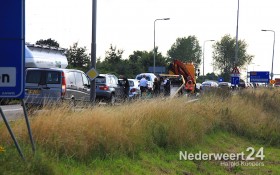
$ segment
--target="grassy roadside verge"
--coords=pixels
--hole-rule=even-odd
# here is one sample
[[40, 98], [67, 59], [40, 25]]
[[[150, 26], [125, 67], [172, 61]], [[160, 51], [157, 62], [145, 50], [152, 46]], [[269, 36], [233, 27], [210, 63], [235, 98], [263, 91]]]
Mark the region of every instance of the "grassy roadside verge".
[[[278, 106], [273, 104], [280, 102], [279, 91], [263, 91], [245, 92], [235, 96], [229, 96], [220, 91], [203, 97], [199, 102], [187, 103], [185, 99], [165, 100], [158, 99], [133, 103], [115, 107], [100, 107], [76, 112], [70, 111], [66, 108], [56, 108], [39, 114], [31, 119], [31, 126], [38, 149], [38, 153], [33, 158], [30, 149], [25, 123], [21, 120], [12, 123], [13, 129], [18, 137], [26, 155], [30, 156], [27, 163], [22, 163], [4, 126], [0, 125], [0, 145], [5, 148], [5, 152], [0, 153], [0, 174], [77, 174], [212, 174], [255, 174], [279, 174], [279, 159], [280, 123]], [[186, 151], [196, 153], [200, 151], [207, 153], [236, 153], [244, 151], [250, 146], [258, 149], [263, 146], [265, 150], [265, 166], [261, 167], [243, 166], [230, 167], [222, 166], [217, 161], [179, 161], [179, 151]]]
[[[23, 162], [18, 156], [14, 148], [7, 147], [6, 151], [0, 154], [0, 174], [67, 174], [71, 175], [86, 174], [190, 174], [219, 174], [223, 175], [228, 174], [253, 175], [274, 174], [276, 175], [280, 173], [280, 148], [264, 145], [256, 141], [249, 141], [245, 138], [239, 137], [235, 135], [219, 131], [218, 131], [209, 135], [205, 136], [202, 143], [189, 147], [174, 149], [165, 149], [159, 148], [152, 151], [141, 151], [137, 157], [133, 158], [128, 157], [125, 155], [120, 155], [113, 158], [102, 159], [99, 157], [92, 157], [91, 161], [83, 162], [79, 161], [70, 157], [54, 158], [52, 154], [41, 150], [40, 148], [34, 157], [31, 156], [30, 148], [25, 147], [25, 152], [28, 156], [26, 162]], [[245, 151], [248, 146], [254, 147], [256, 149], [264, 146], [265, 156], [266, 156], [264, 161], [257, 160], [257, 162], [262, 162], [264, 166], [248, 166], [244, 165], [234, 166], [222, 165], [222, 161], [201, 161], [179, 160], [179, 151], [187, 151], [191, 153], [196, 153], [200, 151], [204, 153], [228, 153]]]

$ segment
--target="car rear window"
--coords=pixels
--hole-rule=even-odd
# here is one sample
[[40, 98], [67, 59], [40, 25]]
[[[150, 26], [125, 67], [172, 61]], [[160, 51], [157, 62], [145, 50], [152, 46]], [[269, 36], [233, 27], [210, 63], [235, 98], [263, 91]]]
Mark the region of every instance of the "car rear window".
[[[151, 77], [150, 76], [146, 76], [145, 78], [147, 81], [151, 81]], [[137, 80], [141, 80], [143, 76], [141, 75], [136, 77]]]
[[47, 76], [46, 83], [47, 84], [60, 84], [60, 72], [50, 71], [52, 72], [46, 72], [46, 78]]
[[96, 83], [102, 84], [100, 83], [106, 83], [106, 78], [104, 77], [99, 76], [95, 79]]
[[134, 82], [133, 81], [129, 81], [130, 88], [131, 87], [135, 86], [134, 85]]
[[26, 79], [26, 83], [46, 84], [60, 84], [60, 78], [61, 80], [60, 72], [55, 71], [51, 71], [33, 70], [29, 70], [31, 71], [27, 71]]
[[41, 78], [41, 72], [43, 71], [39, 71], [31, 70], [29, 71], [27, 71], [26, 79], [26, 83], [39, 83]]

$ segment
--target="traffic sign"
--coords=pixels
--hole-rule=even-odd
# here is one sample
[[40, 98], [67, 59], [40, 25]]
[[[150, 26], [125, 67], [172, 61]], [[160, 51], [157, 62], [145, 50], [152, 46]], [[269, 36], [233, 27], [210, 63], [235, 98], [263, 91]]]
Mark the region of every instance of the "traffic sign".
[[95, 79], [99, 74], [94, 68], [91, 68], [87, 73], [88, 77], [92, 80], [91, 81]]
[[25, 50], [25, 46], [24, 17], [25, 12], [24, 11], [24, 0], [11, 0], [1, 3], [0, 10], [0, 51], [0, 56], [1, 60], [0, 65], [0, 98], [24, 98], [24, 75], [25, 59], [24, 54]]
[[219, 77], [218, 81], [221, 82], [223, 82], [225, 80], [221, 77]]
[[275, 84], [275, 80], [270, 80], [270, 84]]
[[260, 71], [256, 72], [254, 71], [255, 72], [250, 72], [250, 82], [257, 83], [269, 83], [269, 71]]
[[231, 73], [234, 74], [240, 74], [239, 69], [236, 67], [234, 67]]
[[231, 77], [231, 84], [235, 86], [235, 85], [239, 85], [240, 79], [239, 77]]

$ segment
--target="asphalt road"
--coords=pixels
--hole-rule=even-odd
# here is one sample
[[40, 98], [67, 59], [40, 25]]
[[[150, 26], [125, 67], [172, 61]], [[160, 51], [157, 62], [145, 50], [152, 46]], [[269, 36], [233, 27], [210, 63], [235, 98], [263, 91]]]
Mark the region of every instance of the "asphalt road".
[[[1, 108], [5, 116], [8, 121], [15, 120], [20, 118], [24, 118], [24, 114], [22, 106], [20, 104], [16, 104], [14, 105], [0, 105]], [[196, 97], [195, 99], [191, 99], [187, 101], [187, 103], [191, 103], [196, 101], [198, 100]], [[3, 120], [2, 116], [0, 114], [0, 122], [4, 121]], [[106, 105], [106, 103], [99, 103], [99, 105]], [[116, 105], [121, 105], [121, 103], [117, 103]]]
[[[22, 117], [23, 118], [24, 116], [23, 109], [21, 105], [19, 104], [15, 104], [17, 105], [6, 105], [0, 106], [7, 120], [15, 120]], [[0, 117], [0, 121], [2, 122], [3, 120], [1, 114]]]

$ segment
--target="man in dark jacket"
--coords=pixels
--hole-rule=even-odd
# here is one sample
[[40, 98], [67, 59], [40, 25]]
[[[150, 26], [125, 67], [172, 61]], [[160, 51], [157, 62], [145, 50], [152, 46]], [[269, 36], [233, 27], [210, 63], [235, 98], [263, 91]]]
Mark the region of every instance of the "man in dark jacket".
[[129, 82], [127, 78], [128, 77], [125, 77], [123, 78], [124, 82], [124, 90], [125, 98], [129, 98], [129, 93], [130, 87]]

